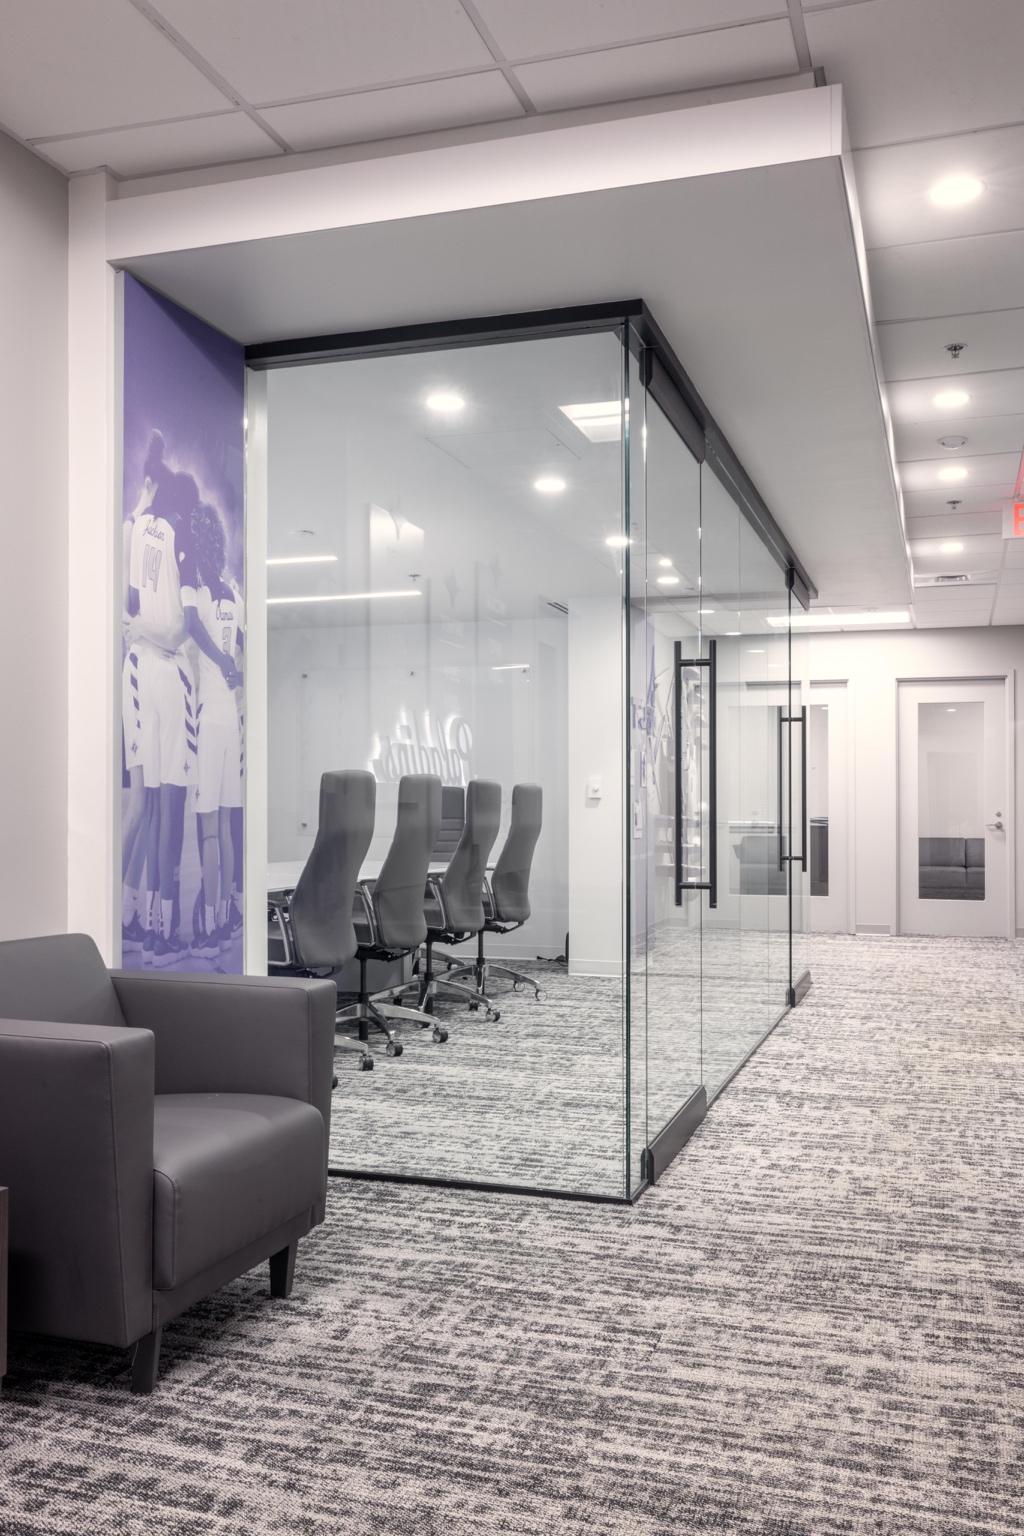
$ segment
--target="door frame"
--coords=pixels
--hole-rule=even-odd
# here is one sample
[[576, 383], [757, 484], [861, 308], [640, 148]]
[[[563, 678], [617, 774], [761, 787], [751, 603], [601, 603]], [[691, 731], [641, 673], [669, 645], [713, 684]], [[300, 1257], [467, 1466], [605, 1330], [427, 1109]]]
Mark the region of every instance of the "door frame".
[[1011, 667], [1005, 672], [979, 673], [975, 672], [898, 676], [894, 679], [893, 702], [895, 721], [895, 902], [893, 934], [903, 934], [902, 915], [902, 804], [903, 776], [900, 729], [900, 687], [906, 685], [1002, 683], [1003, 687], [1005, 742], [1004, 766], [1007, 808], [1005, 812], [1007, 837], [1005, 922], [1002, 937], [1012, 939], [1016, 937], [1016, 802], [1014, 708], [1016, 669]]

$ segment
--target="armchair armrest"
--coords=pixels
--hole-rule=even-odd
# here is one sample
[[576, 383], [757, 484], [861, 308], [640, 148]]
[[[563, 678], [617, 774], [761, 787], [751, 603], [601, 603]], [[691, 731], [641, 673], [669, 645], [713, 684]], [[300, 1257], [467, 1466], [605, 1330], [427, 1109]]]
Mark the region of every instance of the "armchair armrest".
[[10, 1189], [10, 1313], [12, 1327], [126, 1347], [152, 1329], [152, 1255], [154, 1039], [146, 1030], [0, 1019], [0, 1175]]
[[366, 879], [358, 882], [355, 891], [353, 910], [353, 916], [357, 937], [361, 946], [366, 943], [372, 946], [379, 943], [379, 931], [374, 900], [375, 879]]
[[111, 976], [127, 1024], [153, 1031], [156, 1044], [156, 1093], [211, 1092], [261, 1094], [295, 1098], [318, 1107], [329, 1131], [337, 994], [333, 981], [292, 978], [187, 974], [157, 977], [138, 972], [114, 971]]

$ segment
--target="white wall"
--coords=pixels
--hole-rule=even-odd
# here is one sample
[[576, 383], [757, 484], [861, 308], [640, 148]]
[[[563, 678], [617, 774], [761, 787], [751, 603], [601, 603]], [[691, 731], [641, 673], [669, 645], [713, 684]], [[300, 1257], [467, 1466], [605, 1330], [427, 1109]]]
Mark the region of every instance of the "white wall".
[[1006, 676], [1015, 670], [1014, 727], [1017, 768], [1013, 799], [1016, 846], [1016, 930], [1024, 935], [1024, 627], [1002, 626], [993, 628], [812, 635], [807, 650], [810, 680], [848, 682], [850, 750], [854, 753], [854, 823], [855, 897], [853, 925], [860, 932], [898, 932], [897, 766], [898, 762], [897, 680]]
[[64, 930], [67, 924], [67, 710], [68, 679], [67, 569], [67, 184], [64, 178], [0, 133], [0, 282], [4, 319], [0, 380], [0, 462], [3, 466], [1, 517], [3, 558], [0, 562], [0, 649], [4, 658], [0, 695], [4, 745], [0, 760], [0, 939]]

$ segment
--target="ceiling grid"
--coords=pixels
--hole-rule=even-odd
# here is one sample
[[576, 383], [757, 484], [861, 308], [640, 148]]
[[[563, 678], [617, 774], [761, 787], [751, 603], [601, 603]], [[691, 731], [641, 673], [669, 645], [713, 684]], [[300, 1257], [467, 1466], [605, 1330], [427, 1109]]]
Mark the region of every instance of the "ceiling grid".
[[[31, 0], [0, 0], [0, 125], [68, 175], [104, 167], [122, 181], [264, 160], [285, 164], [299, 155], [689, 91], [786, 81], [814, 68], [844, 90], [886, 391], [891, 409], [908, 536], [917, 582], [913, 611], [917, 624], [1024, 623], [1024, 549], [1002, 539], [1002, 508], [1015, 490], [1024, 442], [1024, 125], [1018, 61], [1024, 56], [1024, 2], [1017, 0], [791, 0], [486, 0], [288, 0]], [[937, 207], [928, 192], [951, 174], [974, 177], [981, 190], [964, 203]], [[941, 576], [967, 575], [968, 582], [931, 586]], [[941, 399], [956, 388], [965, 400]]]

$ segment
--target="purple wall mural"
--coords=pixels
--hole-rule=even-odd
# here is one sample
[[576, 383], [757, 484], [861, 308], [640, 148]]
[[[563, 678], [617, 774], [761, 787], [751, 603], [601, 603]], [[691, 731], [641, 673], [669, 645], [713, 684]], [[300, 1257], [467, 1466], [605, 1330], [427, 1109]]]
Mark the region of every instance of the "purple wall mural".
[[244, 360], [242, 347], [127, 275], [123, 292], [122, 683], [122, 965], [131, 968], [241, 972], [244, 772]]

